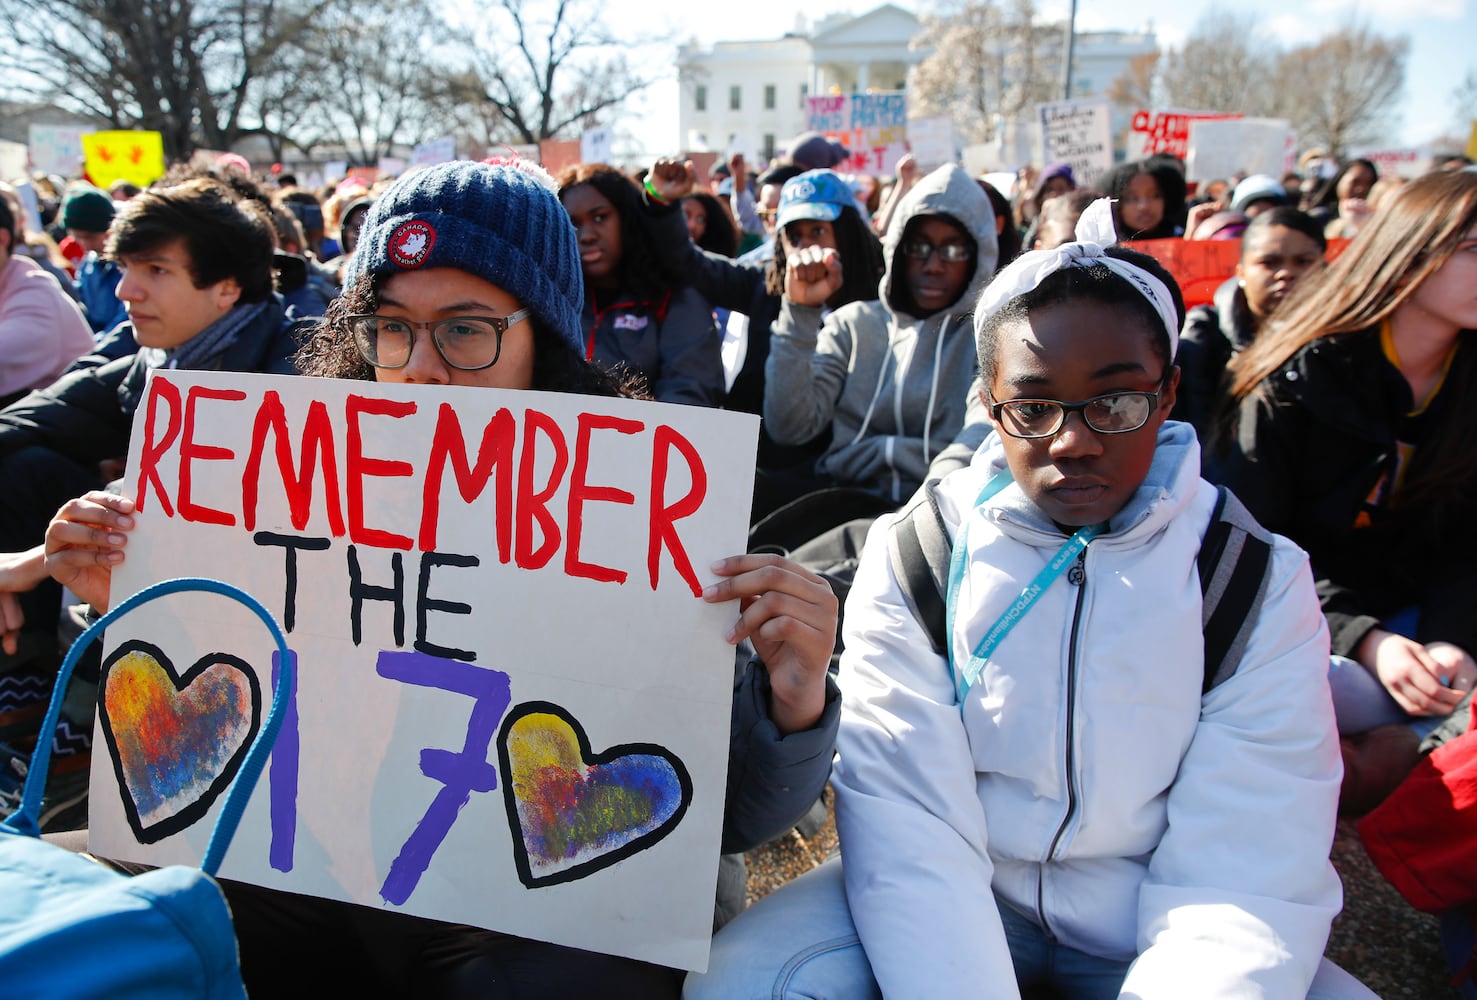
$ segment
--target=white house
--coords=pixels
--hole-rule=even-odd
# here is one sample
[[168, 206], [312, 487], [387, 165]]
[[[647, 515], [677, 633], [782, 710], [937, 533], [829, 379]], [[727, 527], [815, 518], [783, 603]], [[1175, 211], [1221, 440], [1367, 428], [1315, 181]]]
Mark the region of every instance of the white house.
[[694, 41], [679, 49], [679, 132], [684, 148], [690, 151], [744, 152], [750, 159], [767, 160], [783, 150], [787, 141], [806, 129], [805, 97], [816, 94], [905, 89], [908, 67], [924, 59], [928, 53], [909, 50], [909, 43], [921, 28], [915, 15], [890, 3], [856, 17], [835, 14], [808, 28], [803, 15], [797, 17], [796, 29], [775, 40], [718, 42], [705, 50]]
[[[695, 40], [679, 48], [679, 138], [685, 151], [743, 152], [751, 160], [765, 161], [782, 152], [787, 141], [806, 129], [805, 98], [810, 95], [906, 89], [910, 68], [928, 57], [929, 49], [910, 47], [922, 26], [912, 13], [893, 4], [885, 4], [858, 16], [834, 14], [811, 26], [798, 14], [795, 29], [776, 39], [720, 42], [704, 48]], [[1072, 97], [1106, 96], [1134, 57], [1156, 50], [1157, 43], [1151, 30], [1077, 32], [1073, 50]], [[999, 159], [1020, 162], [1039, 156], [1029, 120], [1008, 124], [999, 139]], [[1124, 124], [1117, 120], [1123, 113], [1114, 108], [1114, 133]]]

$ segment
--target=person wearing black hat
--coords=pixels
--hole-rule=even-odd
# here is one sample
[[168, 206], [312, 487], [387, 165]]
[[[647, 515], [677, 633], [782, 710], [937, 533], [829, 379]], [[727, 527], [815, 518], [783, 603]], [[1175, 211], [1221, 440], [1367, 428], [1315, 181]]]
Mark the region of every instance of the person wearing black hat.
[[840, 142], [828, 139], [822, 133], [815, 131], [806, 131], [795, 137], [788, 146], [786, 155], [789, 161], [806, 169], [832, 169], [844, 164], [852, 153]]
[[121, 274], [116, 263], [103, 257], [108, 231], [115, 214], [114, 203], [110, 196], [98, 189], [87, 187], [70, 192], [62, 205], [62, 222], [68, 234], [85, 252], [74, 283], [94, 334], [99, 337], [127, 319], [126, 309], [115, 293]]

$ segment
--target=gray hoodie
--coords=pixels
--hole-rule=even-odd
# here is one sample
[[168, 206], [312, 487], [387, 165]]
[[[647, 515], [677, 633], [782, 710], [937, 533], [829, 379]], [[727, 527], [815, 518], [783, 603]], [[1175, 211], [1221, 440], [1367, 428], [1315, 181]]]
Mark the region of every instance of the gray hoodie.
[[[900, 504], [923, 482], [930, 460], [954, 438], [964, 420], [968, 391], [978, 369], [970, 314], [983, 288], [994, 274], [998, 253], [994, 214], [987, 194], [961, 167], [949, 164], [923, 177], [902, 200], [884, 241], [886, 268], [879, 287], [880, 300], [851, 303], [823, 318], [821, 309], [784, 302], [772, 331], [763, 416], [769, 435], [782, 444], [800, 444], [831, 428], [832, 441], [816, 468], [839, 485], [861, 487]], [[975, 270], [962, 296], [951, 306], [922, 320], [900, 309], [895, 282], [901, 282], [900, 241], [910, 219], [925, 215], [944, 215], [961, 224], [977, 243]]]

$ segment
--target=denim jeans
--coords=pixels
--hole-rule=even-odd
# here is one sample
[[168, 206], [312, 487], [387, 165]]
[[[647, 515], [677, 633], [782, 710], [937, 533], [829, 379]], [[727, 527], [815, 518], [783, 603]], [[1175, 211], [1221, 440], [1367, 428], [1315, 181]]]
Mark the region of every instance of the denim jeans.
[[[683, 1000], [829, 1000], [880, 1000], [881, 995], [847, 908], [841, 862], [835, 858], [763, 898], [722, 929], [713, 940], [708, 972], [686, 976]], [[1130, 963], [1093, 956], [1049, 940], [1034, 923], [1005, 904], [1000, 907], [1018, 983], [1052, 985], [1072, 1000], [1094, 1000], [1117, 997]], [[1325, 958], [1308, 993], [1309, 1000], [1377, 1000], [1374, 993]], [[992, 995], [991, 983], [980, 983], [980, 995]], [[927, 979], [920, 975], [920, 992]]]

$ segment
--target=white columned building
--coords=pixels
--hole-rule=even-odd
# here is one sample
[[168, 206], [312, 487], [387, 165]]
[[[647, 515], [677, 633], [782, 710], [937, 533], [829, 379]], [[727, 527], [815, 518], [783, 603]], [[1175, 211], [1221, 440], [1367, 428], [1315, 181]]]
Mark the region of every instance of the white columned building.
[[[910, 46], [923, 27], [912, 13], [893, 4], [884, 4], [857, 16], [836, 13], [812, 25], [798, 14], [794, 28], [777, 39], [719, 42], [705, 48], [695, 40], [679, 48], [679, 145], [684, 152], [712, 151], [724, 157], [741, 150], [751, 161], [764, 162], [782, 152], [787, 142], [806, 128], [806, 96], [906, 89], [911, 69], [930, 55], [930, 50]], [[1075, 35], [1072, 98], [1106, 96], [1134, 57], [1157, 50], [1155, 34], [1152, 30], [1079, 32]], [[1039, 159], [1039, 133], [1031, 113], [1018, 121], [1002, 122], [996, 141], [1001, 162], [1022, 163]], [[1114, 134], [1125, 126], [1131, 111], [1113, 108]]]

